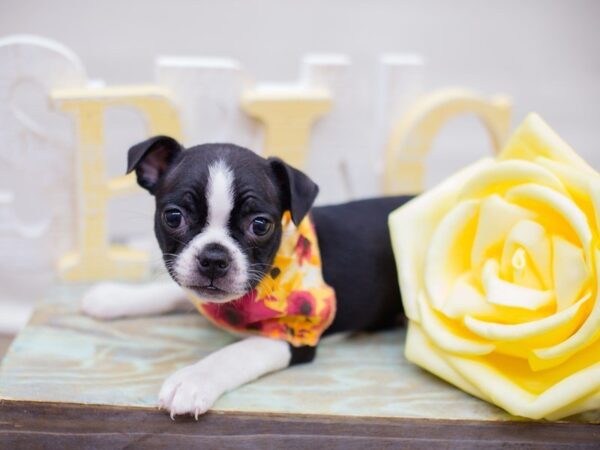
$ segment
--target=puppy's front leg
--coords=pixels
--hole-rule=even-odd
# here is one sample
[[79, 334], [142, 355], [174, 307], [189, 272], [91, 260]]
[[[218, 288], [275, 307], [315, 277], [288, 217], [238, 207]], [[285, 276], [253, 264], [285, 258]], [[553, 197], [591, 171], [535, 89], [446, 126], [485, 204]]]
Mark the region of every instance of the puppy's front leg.
[[103, 320], [125, 317], [131, 317], [160, 314], [182, 308], [186, 306], [191, 309], [190, 304], [181, 288], [173, 282], [166, 281], [137, 285], [109, 282], [96, 284], [84, 294], [81, 303], [81, 309], [84, 314]]
[[288, 343], [263, 337], [250, 337], [232, 344], [211, 354], [197, 363], [183, 368], [173, 374], [164, 382], [159, 395], [159, 406], [170, 411], [172, 419], [177, 414], [193, 414], [197, 419], [199, 414], [206, 412], [222, 394], [271, 372], [277, 371], [288, 367], [292, 359], [292, 352]]

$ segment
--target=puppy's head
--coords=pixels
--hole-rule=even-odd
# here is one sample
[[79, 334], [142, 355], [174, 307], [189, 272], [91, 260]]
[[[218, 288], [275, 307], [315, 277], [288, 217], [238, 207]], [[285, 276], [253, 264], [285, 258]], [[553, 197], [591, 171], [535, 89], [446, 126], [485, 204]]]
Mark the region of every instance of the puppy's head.
[[157, 136], [133, 146], [128, 152], [128, 173], [135, 170], [139, 184], [156, 197], [155, 231], [167, 269], [174, 280], [183, 287], [192, 290], [205, 301], [225, 302], [238, 298], [254, 288], [269, 271], [281, 241], [281, 219], [284, 212], [289, 209], [293, 223], [298, 224], [309, 211], [318, 192], [318, 187], [309, 177], [276, 158], [265, 159], [246, 149], [232, 144], [206, 144], [184, 150], [178, 142], [166, 136]]

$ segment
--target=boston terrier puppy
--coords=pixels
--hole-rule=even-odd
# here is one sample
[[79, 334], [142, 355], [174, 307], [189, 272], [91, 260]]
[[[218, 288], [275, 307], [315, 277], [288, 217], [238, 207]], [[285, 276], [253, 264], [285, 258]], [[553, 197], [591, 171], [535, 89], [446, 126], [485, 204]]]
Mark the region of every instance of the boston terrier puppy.
[[[392, 327], [400, 321], [402, 305], [387, 223], [388, 214], [409, 200], [408, 196], [379, 198], [352, 202], [333, 206], [312, 207], [319, 189], [308, 176], [277, 158], [262, 158], [250, 150], [231, 144], [204, 144], [184, 150], [178, 142], [167, 136], [156, 136], [134, 146], [128, 152], [128, 173], [135, 170], [139, 184], [156, 198], [154, 228], [167, 270], [176, 284], [135, 286], [111, 283], [99, 284], [86, 293], [82, 301], [83, 313], [102, 319], [162, 313], [176, 309], [191, 295], [207, 304], [223, 306], [240, 298], [257, 287], [265, 277], [277, 276], [272, 265], [282, 241], [282, 220], [287, 213], [295, 226], [310, 213], [320, 252], [324, 282], [335, 291], [336, 306], [324, 335], [343, 332], [372, 331]], [[222, 394], [266, 374], [295, 364], [311, 362], [316, 355], [316, 345], [291, 345], [289, 341], [262, 336], [253, 336], [242, 339], [173, 374], [164, 382], [159, 395], [159, 405], [172, 415], [192, 413], [195, 417], [207, 411]]]

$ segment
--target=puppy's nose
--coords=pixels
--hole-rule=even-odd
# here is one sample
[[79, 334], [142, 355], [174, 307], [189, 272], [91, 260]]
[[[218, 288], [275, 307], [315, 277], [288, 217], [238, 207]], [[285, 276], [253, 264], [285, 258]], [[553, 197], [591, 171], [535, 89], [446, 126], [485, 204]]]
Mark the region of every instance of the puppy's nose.
[[201, 274], [212, 280], [225, 276], [228, 271], [230, 263], [230, 257], [226, 248], [218, 244], [209, 244], [204, 249], [201, 254], [197, 256], [198, 264], [198, 269]]

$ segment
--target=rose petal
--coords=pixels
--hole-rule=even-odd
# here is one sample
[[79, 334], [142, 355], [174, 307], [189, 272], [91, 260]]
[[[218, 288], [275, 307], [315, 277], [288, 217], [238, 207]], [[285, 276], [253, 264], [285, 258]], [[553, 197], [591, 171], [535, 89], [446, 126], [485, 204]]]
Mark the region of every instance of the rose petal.
[[[517, 247], [511, 259], [511, 269], [507, 278], [507, 279], [517, 285], [534, 289], [544, 290], [545, 286], [534, 269], [534, 266], [526, 251], [522, 247]], [[501, 272], [501, 277], [503, 278], [506, 276]]]
[[[546, 207], [557, 213], [562, 220], [574, 231], [581, 244], [588, 262], [591, 258], [590, 252], [592, 236], [590, 228], [586, 216], [571, 199], [566, 196], [546, 187], [532, 184], [525, 184], [510, 189], [506, 194], [506, 198], [517, 203], [524, 203], [531, 206], [531, 209], [538, 208], [542, 218], [549, 219], [550, 214], [544, 214], [541, 208]], [[553, 223], [556, 227], [560, 227], [560, 223]], [[568, 234], [568, 230], [561, 230]]]
[[552, 303], [554, 299], [554, 292], [549, 290], [544, 291], [528, 288], [507, 282], [499, 278], [499, 265], [497, 261], [491, 259], [485, 262], [483, 270], [482, 279], [487, 301], [493, 304], [497, 305], [534, 310], [542, 308]]
[[494, 164], [493, 160], [489, 158], [475, 163], [462, 170], [431, 190], [420, 195], [413, 200], [391, 213], [389, 217], [389, 225], [391, 232], [391, 239], [397, 267], [399, 283], [405, 312], [408, 318], [412, 320], [418, 320], [418, 311], [417, 300], [420, 287], [423, 283], [423, 270], [426, 254], [433, 232], [441, 219], [456, 203], [458, 194], [468, 179], [487, 166]]
[[536, 272], [545, 288], [549, 289], [553, 287], [552, 276], [552, 266], [551, 247], [549, 238], [545, 230], [539, 223], [529, 220], [522, 220], [513, 227], [505, 240], [501, 258], [500, 273], [506, 277], [511, 270], [513, 256], [518, 248], [523, 248], [531, 260]]
[[530, 310], [501, 306], [492, 304], [486, 301], [484, 294], [476, 287], [471, 279], [471, 274], [464, 274], [457, 279], [452, 288], [441, 311], [446, 317], [453, 319], [461, 319], [467, 315], [479, 319], [492, 321], [502, 323], [520, 323], [540, 319], [553, 312], [551, 308], [544, 308], [536, 310]]
[[471, 253], [471, 264], [473, 269], [480, 267], [488, 256], [488, 252], [493, 248], [500, 245], [508, 233], [516, 223], [524, 219], [533, 218], [534, 214], [527, 210], [516, 205], [509, 203], [497, 195], [493, 195], [484, 199], [481, 204], [476, 234]]
[[469, 251], [471, 247], [470, 242], [472, 238], [478, 210], [479, 202], [474, 200], [468, 200], [460, 203], [443, 218], [433, 234], [426, 257], [424, 270], [425, 286], [429, 300], [434, 308], [441, 309], [452, 286], [457, 278], [469, 268]]
[[589, 181], [589, 190], [590, 196], [593, 206], [595, 222], [594, 231], [596, 237], [600, 239], [600, 179], [595, 179]]
[[559, 163], [543, 158], [537, 158], [536, 162], [552, 171], [563, 181], [569, 192], [582, 211], [586, 214], [591, 225], [594, 235], [599, 236], [600, 218], [600, 174], [583, 172], [568, 165]]
[[[552, 384], [538, 395], [534, 394], [528, 389], [523, 388], [516, 382], [518, 377], [515, 373], [508, 371], [504, 373], [487, 362], [485, 358], [463, 358], [453, 355], [447, 355], [446, 359], [455, 371], [459, 372], [469, 384], [474, 384], [483, 394], [482, 398], [498, 405], [513, 415], [522, 416], [537, 420], [549, 416], [558, 410], [597, 393], [600, 388], [600, 362], [573, 373], [563, 374], [560, 381]], [[519, 374], [525, 385], [530, 384], [534, 379], [532, 374], [525, 371]], [[542, 382], [538, 385], [544, 386], [550, 383]]]
[[459, 388], [470, 394], [481, 398], [485, 398], [483, 394], [479, 389], [469, 382], [457, 371], [448, 363], [444, 352], [439, 350], [426, 335], [419, 324], [411, 321], [408, 325], [405, 344], [405, 355], [406, 359], [426, 369], [441, 378], [453, 384]]
[[[584, 366], [574, 373], [543, 373], [532, 374], [527, 364], [511, 365], [490, 363], [489, 356], [479, 357], [464, 357], [454, 354], [446, 353], [435, 346], [428, 338], [417, 324], [411, 323], [408, 328], [406, 344], [406, 355], [408, 359], [468, 393], [498, 405], [513, 415], [527, 417], [533, 419], [551, 418], [555, 420], [582, 410], [579, 404], [585, 405], [587, 409], [600, 407], [600, 363]], [[538, 389], [532, 389], [532, 382], [536, 385]]]
[[508, 189], [517, 185], [528, 183], [533, 183], [549, 187], [560, 192], [567, 192], [559, 178], [549, 170], [529, 161], [517, 160], [499, 162], [483, 169], [466, 183], [460, 194], [460, 199], [472, 199], [479, 198], [491, 195], [502, 195]]
[[[595, 286], [596, 292], [593, 307], [583, 325], [570, 337], [561, 343], [547, 348], [535, 350], [534, 353], [538, 358], [548, 360], [556, 358], [561, 358], [568, 357], [582, 348], [592, 343], [600, 337], [600, 290], [597, 288], [600, 283], [600, 273], [596, 273]], [[600, 251], [594, 248], [594, 267], [598, 268], [600, 261]]]
[[485, 339], [493, 341], [515, 341], [542, 335], [556, 333], [561, 334], [561, 328], [572, 327], [579, 311], [585, 302], [589, 300], [591, 296], [586, 296], [570, 307], [563, 311], [538, 320], [519, 324], [501, 324], [480, 320], [470, 316], [464, 317], [464, 324], [470, 331]]
[[487, 354], [493, 351], [495, 347], [493, 344], [484, 342], [480, 340], [467, 338], [454, 333], [452, 329], [448, 324], [441, 320], [431, 308], [426, 300], [422, 299], [419, 303], [420, 311], [421, 324], [423, 328], [432, 341], [440, 348], [449, 352], [466, 355], [480, 355]]
[[546, 157], [554, 161], [565, 163], [584, 171], [588, 172], [593, 170], [565, 141], [536, 114], [529, 114], [515, 131], [498, 157], [499, 160], [509, 160], [514, 159], [527, 160], [531, 161], [540, 156]]
[[469, 275], [463, 275], [456, 280], [441, 310], [446, 317], [454, 319], [461, 318], [468, 314], [476, 316], [494, 317], [496, 311], [494, 306], [486, 302], [484, 295], [470, 283]]
[[557, 304], [558, 311], [562, 311], [575, 302], [585, 288], [590, 275], [581, 249], [559, 236], [553, 236], [552, 240], [554, 256], [553, 261], [553, 271]]

